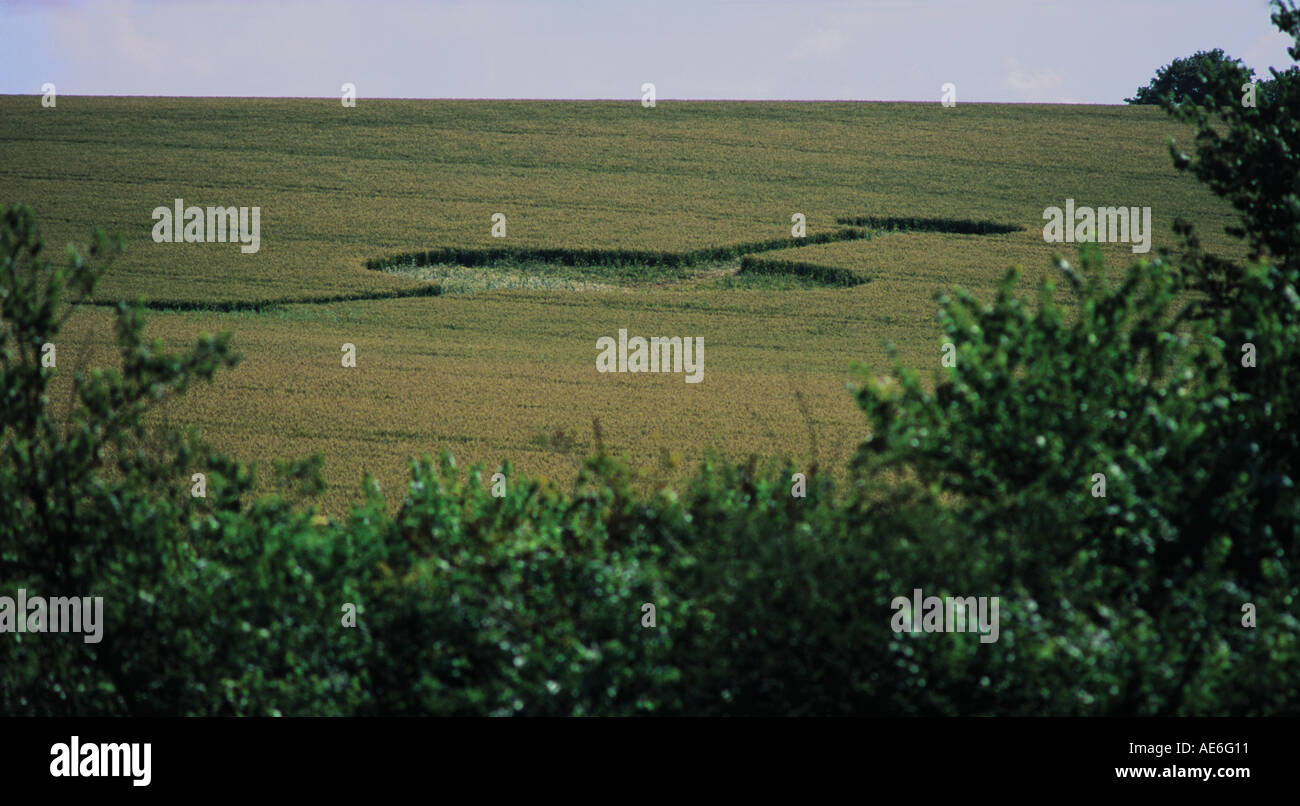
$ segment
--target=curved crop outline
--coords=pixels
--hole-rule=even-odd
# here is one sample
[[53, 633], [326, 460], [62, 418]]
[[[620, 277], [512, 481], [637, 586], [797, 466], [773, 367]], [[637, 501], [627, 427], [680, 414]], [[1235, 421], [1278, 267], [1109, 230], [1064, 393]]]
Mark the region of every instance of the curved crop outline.
[[879, 235], [897, 232], [931, 232], [980, 235], [1005, 234], [1024, 231], [1023, 227], [985, 221], [921, 217], [864, 216], [836, 218], [838, 229], [797, 238], [790, 237], [677, 252], [625, 249], [570, 249], [521, 246], [475, 247], [437, 247], [429, 250], [403, 253], [365, 261], [369, 270], [387, 271], [395, 267], [449, 265], [472, 267], [496, 265], [503, 262], [536, 261], [571, 266], [596, 267], [602, 266], [617, 267], [632, 265], [669, 269], [687, 268], [722, 260], [740, 258], [739, 273], [800, 275], [831, 286], [857, 286], [871, 280], [851, 270], [808, 262], [757, 258], [756, 253], [852, 240], [869, 240]]

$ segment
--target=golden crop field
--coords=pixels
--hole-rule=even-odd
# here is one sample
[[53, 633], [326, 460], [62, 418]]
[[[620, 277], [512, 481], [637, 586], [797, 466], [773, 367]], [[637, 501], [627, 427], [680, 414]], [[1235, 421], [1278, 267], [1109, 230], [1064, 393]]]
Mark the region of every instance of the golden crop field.
[[[95, 224], [123, 233], [129, 245], [96, 293], [98, 302], [141, 297], [150, 303], [149, 332], [179, 349], [203, 331], [231, 330], [245, 361], [164, 408], [170, 422], [195, 422], [215, 445], [258, 465], [319, 451], [326, 458], [326, 510], [339, 513], [355, 498], [362, 472], [373, 472], [392, 499], [399, 499], [409, 457], [451, 448], [459, 463], [501, 464], [568, 482], [593, 444], [592, 421], [599, 419], [606, 443], [654, 478], [681, 479], [710, 449], [730, 458], [785, 456], [800, 466], [842, 467], [866, 431], [847, 389], [852, 361], [883, 368], [887, 341], [914, 367], [939, 366], [934, 294], [958, 284], [986, 295], [1010, 264], [1024, 267], [1026, 289], [1048, 271], [1053, 253], [1074, 257], [1075, 245], [1043, 243], [1043, 210], [1072, 198], [1080, 205], [1153, 207], [1154, 250], [1171, 243], [1175, 214], [1197, 223], [1207, 244], [1225, 252], [1229, 209], [1171, 166], [1165, 139], [1189, 134], [1151, 107], [878, 103], [663, 102], [651, 110], [632, 102], [361, 101], [354, 109], [326, 99], [60, 98], [57, 109], [42, 109], [38, 97], [0, 96], [0, 202], [33, 204], [50, 244], [83, 243]], [[765, 251], [766, 262], [801, 261], [853, 272], [859, 285], [830, 287], [804, 278], [739, 274], [739, 253], [680, 267], [575, 265], [523, 256], [486, 265], [394, 263], [377, 271], [366, 262], [437, 249], [608, 250], [678, 254], [789, 238], [792, 213], [803, 213], [811, 238], [842, 231], [842, 217], [914, 217], [997, 223], [1014, 231], [988, 235], [871, 231], [868, 238]], [[154, 243], [151, 211], [178, 198], [186, 205], [261, 207], [260, 249], [247, 255], [234, 243]], [[598, 338], [632, 335], [698, 337], [705, 343], [703, 382], [686, 383], [682, 374], [601, 374], [596, 368]], [[113, 361], [111, 311], [93, 306], [76, 314], [59, 345], [59, 373]], [[1104, 247], [1113, 270], [1136, 258], [1125, 244]], [[491, 237], [492, 215], [506, 215], [507, 237]], [[440, 296], [377, 298], [427, 289], [439, 284]], [[356, 346], [356, 367], [341, 366], [344, 343]]]

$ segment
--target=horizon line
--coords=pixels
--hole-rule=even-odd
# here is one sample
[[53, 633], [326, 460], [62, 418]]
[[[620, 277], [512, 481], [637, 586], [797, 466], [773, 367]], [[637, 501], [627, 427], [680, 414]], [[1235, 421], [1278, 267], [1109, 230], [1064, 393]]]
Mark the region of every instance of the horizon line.
[[[117, 94], [60, 92], [57, 97], [120, 99], [149, 98], [173, 99], [250, 100], [340, 100], [341, 95], [198, 95], [135, 93]], [[574, 98], [435, 96], [357, 96], [357, 100], [390, 101], [404, 100], [417, 101], [528, 102], [633, 103], [640, 104], [640, 98]], [[941, 100], [829, 98], [805, 99], [717, 98], [674, 98], [662, 97], [656, 99], [656, 104], [667, 101], [681, 103], [780, 103], [784, 104], [805, 103], [884, 103], [941, 104]], [[1072, 101], [999, 101], [966, 100], [957, 102], [953, 105], [1060, 106], [1146, 106], [1149, 104], [1111, 103]], [[0, 92], [0, 97], [43, 97], [44, 92]]]

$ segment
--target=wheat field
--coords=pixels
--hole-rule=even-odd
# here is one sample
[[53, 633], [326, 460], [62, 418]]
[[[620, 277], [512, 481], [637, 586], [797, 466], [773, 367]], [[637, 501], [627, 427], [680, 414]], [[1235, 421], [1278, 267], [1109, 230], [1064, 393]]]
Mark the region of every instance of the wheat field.
[[[149, 333], [178, 349], [202, 332], [232, 331], [244, 362], [157, 412], [168, 423], [196, 423], [213, 444], [265, 468], [275, 459], [323, 453], [330, 486], [321, 503], [328, 512], [345, 511], [366, 471], [399, 500], [409, 458], [449, 448], [460, 464], [501, 465], [568, 483], [593, 445], [597, 419], [607, 448], [627, 455], [649, 481], [678, 481], [707, 455], [786, 457], [797, 467], [841, 467], [867, 433], [847, 388], [853, 362], [883, 370], [890, 342], [909, 366], [938, 368], [940, 349], [934, 295], [959, 284], [985, 297], [1010, 265], [1019, 265], [1027, 292], [1072, 245], [1043, 243], [1043, 210], [1071, 198], [1081, 205], [1152, 206], [1154, 250], [1141, 257], [1120, 243], [1103, 247], [1112, 270], [1171, 244], [1175, 214], [1197, 223], [1208, 246], [1231, 252], [1222, 231], [1231, 210], [1171, 167], [1165, 141], [1189, 134], [1150, 107], [874, 103], [664, 102], [649, 110], [634, 102], [361, 101], [354, 109], [326, 99], [59, 98], [58, 109], [43, 109], [35, 96], [2, 96], [0, 100], [0, 202], [34, 205], [49, 244], [84, 243], [93, 225], [124, 234], [128, 245], [89, 305], [72, 317], [58, 347], [58, 372], [65, 387], [74, 370], [114, 362], [111, 302], [140, 298], [150, 305]], [[230, 243], [154, 243], [151, 211], [178, 198], [186, 204], [261, 207], [260, 250], [249, 255]], [[596, 371], [597, 341], [622, 329], [634, 335], [700, 337], [705, 342], [703, 383], [687, 384], [681, 374], [603, 374]], [[810, 239], [834, 237], [854, 217], [945, 218], [1002, 225], [997, 235], [863, 229], [859, 238], [745, 253], [742, 246], [790, 239], [792, 213], [804, 214]], [[841, 270], [852, 282], [832, 284], [781, 267], [782, 262]], [[458, 250], [463, 259], [425, 265], [394, 259], [427, 250]], [[638, 265], [641, 255], [709, 255], [678, 265]], [[538, 259], [530, 254], [615, 254], [628, 260]], [[481, 262], [465, 259], [492, 249], [516, 250], [516, 257]], [[505, 238], [490, 235], [494, 212], [507, 217]], [[341, 366], [343, 344], [356, 345], [356, 367]], [[775, 273], [741, 271], [755, 256]]]

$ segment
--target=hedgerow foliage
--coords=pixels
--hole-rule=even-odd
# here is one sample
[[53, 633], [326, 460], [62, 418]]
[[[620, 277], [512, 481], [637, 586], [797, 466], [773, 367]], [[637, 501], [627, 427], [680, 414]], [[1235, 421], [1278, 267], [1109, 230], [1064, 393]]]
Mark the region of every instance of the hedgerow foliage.
[[[1017, 298], [1012, 274], [988, 304], [959, 291], [941, 300], [941, 325], [958, 358], [931, 386], [900, 365], [883, 377], [863, 370], [858, 399], [871, 427], [845, 486], [812, 472], [805, 498], [791, 496], [791, 469], [707, 461], [686, 490], [640, 494], [626, 467], [598, 449], [573, 490], [512, 476], [503, 497], [492, 496], [481, 468], [458, 469], [449, 455], [417, 462], [394, 515], [371, 479], [347, 519], [329, 522], [291, 497], [251, 498], [252, 471], [204, 447], [194, 434], [146, 429], [147, 407], [236, 362], [228, 336], [209, 337], [179, 356], [143, 339], [140, 309], [123, 304], [117, 314], [122, 370], [77, 375], [71, 415], [55, 416], [40, 347], [56, 342], [69, 305], [87, 297], [116, 245], [98, 233], [86, 261], [74, 251], [57, 267], [46, 257], [29, 208], [5, 210], [0, 245], [0, 595], [104, 596], [104, 640], [85, 644], [77, 634], [0, 634], [0, 712], [7, 714], [1242, 714], [1296, 714], [1300, 629], [1296, 616], [1300, 509], [1296, 494], [1300, 297], [1297, 293], [1297, 165], [1264, 158], [1295, 153], [1296, 120], [1286, 107], [1236, 110], [1213, 85], [1193, 118], [1199, 130], [1196, 156], [1174, 156], [1241, 211], [1240, 229], [1255, 256], [1242, 266], [1203, 254], [1192, 228], [1180, 223], [1186, 252], [1133, 265], [1121, 283], [1110, 285], [1094, 252], [1084, 249], [1079, 267], [1058, 263], [1074, 302], [1059, 306], [1047, 280], [1037, 301]], [[889, 601], [918, 587], [928, 595], [1000, 596], [1000, 640], [983, 644], [976, 633], [894, 634]], [[286, 464], [283, 475], [311, 489], [318, 462]], [[1295, 9], [1279, 7], [1274, 19], [1300, 42]], [[190, 472], [208, 474], [208, 498], [187, 495]], [[656, 605], [656, 626], [642, 626], [644, 602]], [[357, 606], [356, 627], [342, 625], [344, 604]], [[1256, 627], [1242, 626], [1245, 603], [1257, 608]]]

